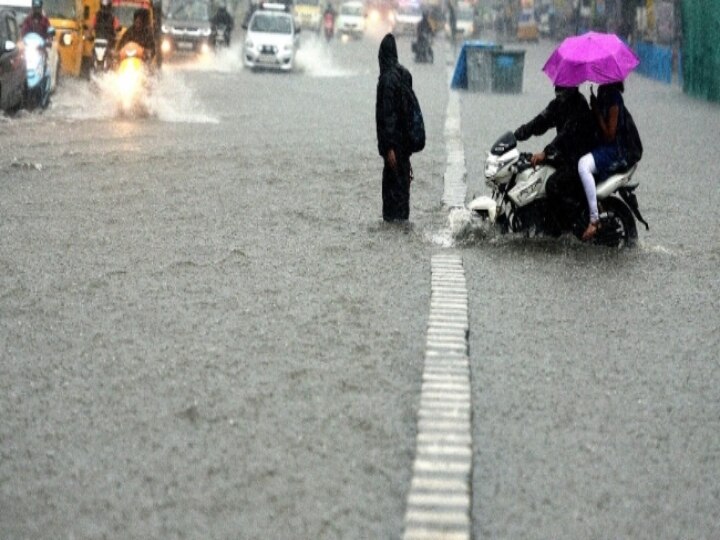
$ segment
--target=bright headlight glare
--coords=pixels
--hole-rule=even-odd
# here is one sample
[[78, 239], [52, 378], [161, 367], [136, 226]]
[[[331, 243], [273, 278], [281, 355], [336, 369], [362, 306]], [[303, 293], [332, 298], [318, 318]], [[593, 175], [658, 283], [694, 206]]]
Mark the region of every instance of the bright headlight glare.
[[63, 45], [67, 46], [71, 45], [73, 41], [73, 37], [72, 34], [68, 33], [64, 33], [62, 37], [62, 41]]
[[29, 65], [35, 65], [39, 63], [41, 54], [39, 50], [35, 47], [31, 47], [26, 49], [25, 53], [26, 63]]

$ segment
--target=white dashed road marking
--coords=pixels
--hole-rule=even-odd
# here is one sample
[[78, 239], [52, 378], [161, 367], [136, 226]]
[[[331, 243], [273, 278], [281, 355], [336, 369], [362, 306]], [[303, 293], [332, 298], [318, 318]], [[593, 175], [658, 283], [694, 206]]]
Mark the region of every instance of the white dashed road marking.
[[470, 540], [470, 478], [472, 465], [471, 412], [471, 396], [467, 337], [469, 329], [467, 310], [467, 292], [461, 256], [451, 253], [433, 255], [432, 264], [431, 308], [428, 321], [427, 342], [418, 424], [416, 455], [413, 467], [413, 477], [407, 503], [404, 540]]

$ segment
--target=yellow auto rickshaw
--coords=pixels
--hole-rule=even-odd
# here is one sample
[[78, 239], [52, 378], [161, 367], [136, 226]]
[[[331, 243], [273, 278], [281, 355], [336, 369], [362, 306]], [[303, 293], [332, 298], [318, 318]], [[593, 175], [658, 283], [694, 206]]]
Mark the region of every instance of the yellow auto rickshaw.
[[78, 76], [91, 65], [92, 57], [92, 43], [86, 39], [89, 23], [99, 8], [99, 0], [44, 0], [43, 8], [56, 32], [54, 38], [60, 58], [61, 73], [65, 75]]

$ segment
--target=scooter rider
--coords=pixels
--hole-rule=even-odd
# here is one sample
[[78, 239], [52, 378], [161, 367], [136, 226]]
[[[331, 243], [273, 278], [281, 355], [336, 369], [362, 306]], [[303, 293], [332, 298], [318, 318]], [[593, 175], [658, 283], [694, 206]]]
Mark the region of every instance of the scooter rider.
[[51, 38], [51, 34], [50, 30], [51, 26], [49, 19], [43, 12], [43, 0], [32, 0], [31, 7], [31, 12], [25, 19], [21, 27], [21, 37], [23, 37], [29, 33], [35, 33], [39, 35], [48, 43]]
[[112, 0], [101, 0], [100, 10], [95, 15], [91, 24], [95, 38], [107, 39], [109, 48], [111, 51], [114, 45], [117, 33], [121, 26], [119, 19], [113, 14], [112, 5]]
[[146, 60], [151, 59], [155, 53], [155, 46], [154, 31], [150, 26], [148, 21], [149, 17], [147, 9], [141, 8], [135, 10], [133, 16], [133, 24], [125, 32], [121, 38], [117, 48], [119, 51], [128, 43], [132, 41], [138, 44], [145, 50]]
[[211, 22], [214, 28], [221, 26], [225, 26], [225, 32], [224, 34], [226, 45], [230, 46], [230, 38], [234, 25], [234, 19], [227, 9], [224, 3], [220, 4], [214, 16], [212, 17]]
[[524, 141], [533, 136], [540, 136], [552, 128], [556, 128], [556, 136], [543, 150], [532, 155], [531, 164], [535, 167], [547, 161], [551, 161], [557, 170], [546, 182], [546, 192], [550, 209], [557, 221], [562, 219], [561, 205], [563, 195], [570, 195], [575, 198], [582, 197], [581, 184], [578, 178], [577, 165], [579, 158], [591, 150], [595, 144], [595, 133], [594, 120], [587, 100], [577, 87], [565, 87], [555, 86], [555, 97], [544, 110], [529, 122], [516, 129], [514, 135], [517, 140]]
[[417, 50], [420, 55], [428, 56], [431, 47], [430, 42], [433, 31], [428, 16], [427, 11], [424, 10], [420, 21], [417, 27]]

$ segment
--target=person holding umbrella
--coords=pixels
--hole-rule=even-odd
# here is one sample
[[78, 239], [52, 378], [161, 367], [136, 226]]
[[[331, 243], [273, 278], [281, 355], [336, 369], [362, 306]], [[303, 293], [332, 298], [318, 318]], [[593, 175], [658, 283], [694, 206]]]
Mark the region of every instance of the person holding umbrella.
[[582, 236], [583, 241], [591, 240], [597, 232], [599, 221], [595, 180], [596, 173], [600, 178], [605, 178], [614, 172], [627, 168], [628, 164], [625, 148], [622, 143], [619, 131], [619, 124], [624, 115], [624, 104], [622, 96], [625, 85], [621, 82], [599, 85], [597, 99], [593, 93], [591, 99], [591, 109], [596, 119], [601, 144], [588, 153], [581, 157], [578, 163], [578, 170], [588, 202], [589, 214], [589, 223]]
[[589, 223], [582, 236], [582, 240], [591, 240], [597, 233], [599, 222], [594, 174], [606, 175], [628, 165], [619, 134], [625, 114], [622, 94], [624, 90], [624, 80], [633, 69], [639, 65], [639, 60], [633, 51], [615, 35], [591, 32], [582, 35], [566, 38], [552, 54], [542, 69], [556, 85], [577, 85], [587, 82], [599, 83], [598, 97], [591, 95], [591, 109], [596, 119], [601, 144], [590, 152], [582, 156], [578, 163], [578, 171], [581, 177], [589, 208]]

